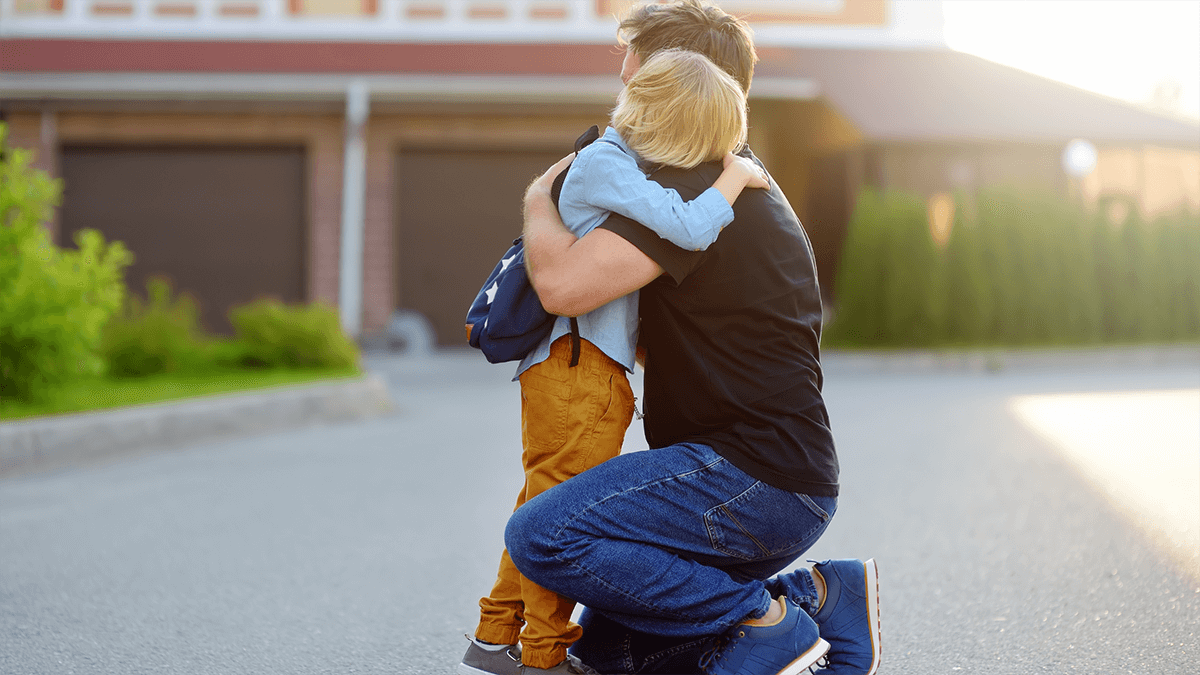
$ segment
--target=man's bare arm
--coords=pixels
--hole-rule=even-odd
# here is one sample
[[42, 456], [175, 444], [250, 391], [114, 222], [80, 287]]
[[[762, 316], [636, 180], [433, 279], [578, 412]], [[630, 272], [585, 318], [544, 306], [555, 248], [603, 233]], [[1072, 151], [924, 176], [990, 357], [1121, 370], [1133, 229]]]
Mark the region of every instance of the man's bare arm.
[[527, 189], [524, 205], [524, 233], [527, 271], [531, 282], [545, 309], [551, 313], [564, 316], [579, 316], [644, 286], [662, 274], [662, 268], [632, 244], [613, 232], [598, 228], [577, 239], [563, 224], [550, 196], [550, 189], [554, 179], [567, 165], [574, 156], [570, 155], [553, 166]]

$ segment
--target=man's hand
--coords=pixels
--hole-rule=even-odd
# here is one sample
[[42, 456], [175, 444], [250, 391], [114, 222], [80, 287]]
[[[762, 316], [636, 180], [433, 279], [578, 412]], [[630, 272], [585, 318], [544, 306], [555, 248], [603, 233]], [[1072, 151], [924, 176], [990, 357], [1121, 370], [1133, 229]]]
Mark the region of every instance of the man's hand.
[[524, 230], [527, 272], [543, 306], [550, 313], [565, 316], [579, 316], [642, 287], [662, 274], [662, 269], [655, 262], [626, 240], [610, 231], [596, 228], [579, 240], [566, 228], [552, 202], [550, 192], [554, 180], [567, 166], [573, 158], [573, 154], [561, 159], [528, 187], [524, 203]]
[[543, 192], [546, 199], [550, 199], [551, 189], [555, 178], [566, 169], [575, 158], [575, 153], [571, 153], [566, 156], [553, 165], [543, 174], [532, 182], [527, 189], [525, 197], [526, 209], [528, 206], [532, 195], [542, 196]]

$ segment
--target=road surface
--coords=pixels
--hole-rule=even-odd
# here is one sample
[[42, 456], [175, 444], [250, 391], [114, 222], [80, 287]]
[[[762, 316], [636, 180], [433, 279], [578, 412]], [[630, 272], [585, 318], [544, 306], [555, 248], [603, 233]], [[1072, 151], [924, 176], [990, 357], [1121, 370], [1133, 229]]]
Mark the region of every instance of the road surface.
[[[393, 417], [349, 425], [316, 427], [122, 458], [91, 466], [0, 479], [0, 673], [18, 675], [315, 673], [451, 674], [477, 618], [476, 600], [491, 587], [505, 522], [520, 484], [518, 391], [508, 366], [489, 366], [476, 354], [451, 353], [424, 360], [372, 357], [370, 367], [388, 378], [401, 411]], [[835, 355], [828, 357], [826, 393], [843, 466], [841, 503], [835, 521], [808, 558], [875, 556], [881, 569], [884, 660], [880, 674], [1020, 673], [1189, 674], [1200, 672], [1200, 577], [1190, 566], [1189, 513], [1200, 520], [1200, 504], [1188, 504], [1191, 428], [1200, 427], [1200, 410], [1176, 407], [1155, 415], [1145, 396], [1188, 396], [1200, 386], [1200, 368], [1194, 365], [1045, 366], [992, 371], [860, 367]], [[1114, 493], [1103, 475], [1122, 472], [1122, 463], [1185, 474], [1144, 507]], [[1103, 463], [1079, 452], [1079, 430], [1102, 425]], [[1154, 507], [1180, 513], [1182, 520], [1157, 528]], [[627, 437], [629, 450], [646, 447], [635, 426]]]

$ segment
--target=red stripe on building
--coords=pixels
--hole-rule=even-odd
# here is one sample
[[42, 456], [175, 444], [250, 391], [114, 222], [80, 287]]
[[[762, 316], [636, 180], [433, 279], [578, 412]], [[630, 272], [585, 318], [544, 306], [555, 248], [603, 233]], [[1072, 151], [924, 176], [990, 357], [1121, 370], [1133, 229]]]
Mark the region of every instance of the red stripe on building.
[[346, 73], [508, 75], [614, 75], [620, 71], [622, 55], [614, 45], [578, 44], [413, 44], [385, 43], [91, 40], [0, 39], [0, 63], [5, 71], [16, 72], [191, 72], [220, 73]]

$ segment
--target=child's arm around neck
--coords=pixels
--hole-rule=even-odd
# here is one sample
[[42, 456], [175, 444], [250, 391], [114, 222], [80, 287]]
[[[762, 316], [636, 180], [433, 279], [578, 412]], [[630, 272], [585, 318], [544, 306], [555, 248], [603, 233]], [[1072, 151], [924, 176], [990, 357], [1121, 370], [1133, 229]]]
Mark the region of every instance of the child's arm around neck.
[[751, 159], [728, 153], [723, 158], [724, 170], [713, 185], [725, 198], [731, 207], [745, 187], [769, 189], [770, 185], [766, 173]]
[[721, 230], [733, 220], [733, 212], [730, 204], [753, 179], [747, 175], [758, 172], [757, 166], [748, 160], [725, 171], [728, 195], [712, 186], [692, 200], [684, 201], [676, 190], [663, 187], [643, 173], [633, 156], [614, 143], [599, 140], [581, 150], [565, 179], [562, 190], [563, 203], [585, 204], [589, 207], [617, 213], [638, 222], [673, 244], [687, 250], [704, 250], [715, 241]]

